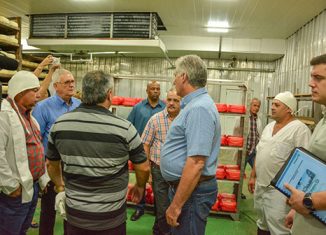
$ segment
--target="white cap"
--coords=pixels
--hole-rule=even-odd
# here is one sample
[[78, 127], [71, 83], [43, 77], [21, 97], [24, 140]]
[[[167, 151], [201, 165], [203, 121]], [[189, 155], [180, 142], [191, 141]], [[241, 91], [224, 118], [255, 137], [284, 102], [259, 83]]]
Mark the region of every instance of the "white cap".
[[297, 103], [296, 99], [291, 92], [287, 91], [280, 93], [277, 95], [276, 95], [274, 99], [281, 101], [284, 104], [291, 109], [292, 113], [294, 113], [296, 111]]
[[40, 87], [40, 84], [38, 79], [32, 72], [26, 71], [20, 71], [16, 73], [15, 73], [8, 83], [8, 96], [13, 99], [15, 98], [15, 96], [21, 92], [26, 90]]

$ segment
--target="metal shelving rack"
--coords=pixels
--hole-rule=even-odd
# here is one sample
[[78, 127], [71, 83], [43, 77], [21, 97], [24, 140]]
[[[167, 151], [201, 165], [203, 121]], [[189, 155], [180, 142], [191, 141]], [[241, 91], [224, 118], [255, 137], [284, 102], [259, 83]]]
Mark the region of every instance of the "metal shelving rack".
[[242, 189], [245, 172], [246, 147], [247, 142], [248, 128], [248, 120], [250, 107], [249, 106], [251, 97], [249, 93], [248, 88], [247, 82], [232, 80], [209, 80], [210, 84], [218, 84], [221, 86], [234, 86], [235, 89], [240, 89], [243, 93], [242, 99], [242, 103], [246, 108], [246, 114], [224, 113], [220, 113], [221, 116], [236, 116], [240, 118], [240, 125], [241, 129], [240, 133], [244, 140], [242, 147], [221, 146], [221, 150], [229, 150], [236, 151], [240, 157], [238, 163], [240, 166], [240, 180], [237, 181], [224, 179], [223, 180], [217, 179], [217, 182], [224, 183], [228, 183], [235, 184], [235, 190], [237, 206], [236, 208], [236, 212], [216, 211], [209, 212], [214, 215], [226, 215], [230, 216], [234, 220], [240, 220], [240, 206]]
[[[209, 212], [213, 215], [226, 215], [230, 216], [234, 220], [240, 220], [240, 206], [241, 196], [243, 181], [245, 170], [246, 147], [246, 143], [248, 131], [248, 121], [249, 105], [251, 97], [249, 94], [247, 87], [247, 83], [242, 81], [232, 80], [208, 79], [208, 85], [230, 86], [234, 86], [235, 89], [240, 89], [243, 93], [242, 100], [242, 104], [246, 106], [247, 114], [225, 113], [220, 113], [220, 115], [225, 116], [235, 116], [240, 118], [240, 122], [241, 132], [244, 139], [243, 147], [221, 146], [221, 150], [227, 150], [236, 151], [241, 156], [240, 167], [241, 172], [240, 176], [240, 180], [232, 180], [222, 179], [224, 180], [217, 179], [217, 182], [231, 184], [236, 184], [236, 197], [237, 205], [236, 212], [216, 211]], [[123, 79], [128, 79], [130, 83], [136, 80], [154, 80], [162, 82], [166, 82], [172, 84], [172, 79], [169, 79], [165, 76], [145, 76], [123, 75], [115, 74], [113, 76], [115, 81], [114, 86], [114, 91], [115, 95], [119, 95], [119, 82]], [[115, 114], [119, 107], [130, 108], [130, 112], [132, 107], [128, 107], [112, 105], [112, 110]], [[135, 204], [127, 202], [130, 206]], [[153, 207], [147, 204], [146, 207]], [[130, 171], [131, 174], [134, 171]]]

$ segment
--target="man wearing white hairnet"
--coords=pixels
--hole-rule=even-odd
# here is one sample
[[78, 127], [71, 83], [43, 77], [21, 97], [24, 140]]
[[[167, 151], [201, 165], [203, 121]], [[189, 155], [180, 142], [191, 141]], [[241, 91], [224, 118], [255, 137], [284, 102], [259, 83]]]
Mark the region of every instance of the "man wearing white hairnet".
[[44, 156], [44, 151], [39, 130], [39, 126], [36, 121], [31, 115], [31, 110], [40, 97], [39, 92], [39, 83], [38, 79], [33, 73], [25, 71], [19, 71], [10, 80], [8, 84], [8, 98], [2, 101], [0, 116], [0, 210], [1, 214], [0, 219], [0, 234], [13, 235], [21, 235], [26, 234], [27, 230], [30, 226], [37, 203], [38, 194], [39, 190], [38, 183], [43, 191], [49, 180], [45, 167]]
[[297, 102], [295, 98], [291, 92], [286, 91], [277, 95], [273, 100], [271, 110], [274, 121], [268, 124], [264, 129], [259, 142], [256, 148], [257, 152], [255, 164], [252, 170], [248, 186], [251, 193], [254, 193], [254, 204], [258, 217], [257, 223], [258, 229], [257, 235], [265, 235], [269, 234], [276, 235], [281, 235], [290, 234], [290, 230], [284, 226], [284, 220], [290, 209], [286, 203], [286, 197], [276, 189], [270, 186], [271, 181], [283, 165], [289, 156], [293, 148], [302, 146], [306, 148], [309, 142], [311, 135], [309, 128], [299, 120], [295, 119], [294, 114]]

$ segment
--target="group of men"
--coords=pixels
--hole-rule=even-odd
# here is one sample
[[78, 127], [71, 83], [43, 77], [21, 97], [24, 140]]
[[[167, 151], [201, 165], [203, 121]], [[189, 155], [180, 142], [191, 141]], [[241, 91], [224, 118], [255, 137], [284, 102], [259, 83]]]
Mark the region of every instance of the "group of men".
[[[219, 114], [205, 87], [207, 83], [207, 69], [202, 59], [194, 55], [177, 58], [173, 84], [175, 88], [168, 91], [166, 106], [160, 99], [160, 83], [151, 81], [147, 86], [148, 98], [136, 105], [126, 120], [116, 116], [109, 110], [112, 98], [113, 78], [101, 71], [87, 72], [82, 81], [82, 101], [72, 98], [76, 82], [69, 70], [57, 69], [53, 75], [53, 82], [56, 94], [35, 105], [39, 98], [39, 81], [34, 74], [24, 71], [17, 72], [10, 80], [8, 86], [8, 98], [2, 101], [0, 116], [0, 234], [25, 234], [30, 225], [37, 203], [39, 184], [43, 195], [41, 203], [41, 232], [43, 223], [47, 231], [39, 234], [53, 234], [55, 198], [57, 193], [63, 195], [66, 214], [65, 233], [70, 235], [91, 234], [126, 234], [126, 195], [128, 191], [128, 159], [134, 164], [136, 182], [129, 190], [132, 200], [137, 203], [143, 199], [146, 183], [151, 175], [154, 190], [156, 218], [153, 230], [154, 234], [204, 234], [208, 215], [217, 195], [215, 174], [220, 147], [221, 128]], [[321, 120], [311, 138], [309, 129], [294, 117], [296, 109], [296, 100], [290, 92], [283, 92], [276, 96], [272, 104], [272, 117], [275, 121], [268, 124], [260, 135], [258, 130], [257, 107], [251, 109], [250, 122], [247, 150], [248, 162], [253, 167], [249, 183], [249, 190], [255, 193], [255, 207], [258, 213], [258, 234], [289, 234], [291, 225], [294, 234], [303, 234], [305, 230], [312, 234], [322, 234], [325, 226], [308, 214], [313, 210], [322, 210], [326, 208], [325, 192], [306, 194], [287, 185], [292, 194], [289, 200], [268, 184], [281, 167], [294, 147], [303, 146], [325, 160], [326, 116]], [[312, 98], [316, 103], [326, 104], [326, 55], [322, 55], [311, 60], [312, 68], [310, 85], [312, 89]], [[131, 219], [137, 220], [143, 212], [137, 209]], [[310, 208], [303, 202], [308, 196], [311, 202]], [[252, 107], [257, 106], [258, 99], [252, 101]]]

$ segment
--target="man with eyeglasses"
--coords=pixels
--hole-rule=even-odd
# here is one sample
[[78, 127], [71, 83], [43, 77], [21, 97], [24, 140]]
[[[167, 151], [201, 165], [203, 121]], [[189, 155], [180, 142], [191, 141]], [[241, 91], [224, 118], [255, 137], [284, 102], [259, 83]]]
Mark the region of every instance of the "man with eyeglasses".
[[46, 172], [44, 157], [44, 150], [42, 144], [39, 126], [31, 114], [31, 110], [40, 97], [39, 90], [40, 86], [38, 78], [32, 73], [27, 71], [19, 71], [9, 80], [8, 87], [8, 97], [1, 103], [0, 122], [0, 209], [1, 214], [0, 223], [0, 234], [20, 235], [25, 234], [30, 226], [37, 203], [39, 189], [38, 184], [43, 191], [50, 180]]
[[[45, 156], [47, 151], [48, 139], [48, 135], [52, 126], [58, 117], [59, 117], [65, 113], [73, 110], [81, 104], [80, 100], [73, 97], [75, 90], [75, 81], [73, 75], [69, 71], [62, 68], [58, 68], [53, 74], [53, 86], [56, 92], [54, 95], [38, 103], [35, 107], [33, 111], [33, 115], [39, 123], [45, 151]], [[56, 214], [54, 207], [55, 203], [55, 198], [57, 193], [54, 190], [54, 185], [51, 180], [47, 189], [47, 192], [42, 195], [41, 204], [40, 220], [39, 235], [49, 235], [53, 234], [53, 230], [55, 222], [55, 218]], [[64, 222], [64, 230], [66, 230], [65, 227], [66, 227]]]

